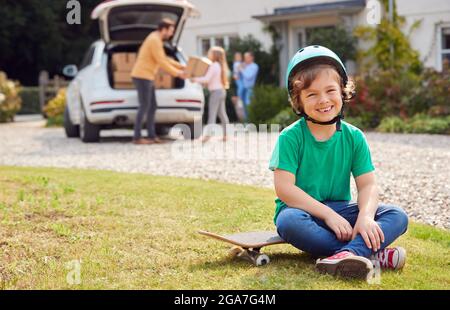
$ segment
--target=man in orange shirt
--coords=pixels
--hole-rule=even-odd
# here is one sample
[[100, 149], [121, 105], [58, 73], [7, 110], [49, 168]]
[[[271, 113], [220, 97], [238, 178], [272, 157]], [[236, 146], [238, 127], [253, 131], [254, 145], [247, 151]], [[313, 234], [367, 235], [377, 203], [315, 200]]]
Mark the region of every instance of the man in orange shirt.
[[[139, 51], [136, 62], [131, 73], [132, 78], [138, 92], [139, 106], [134, 128], [134, 134], [133, 143], [138, 144], [144, 144], [163, 143], [157, 136], [156, 132], [154, 119], [157, 106], [155, 92], [155, 86], [154, 82], [156, 74], [160, 68], [174, 77], [185, 79], [186, 77], [184, 71], [185, 67], [178, 62], [166, 55], [163, 46], [163, 41], [169, 40], [173, 36], [175, 29], [175, 22], [169, 19], [163, 19], [158, 26], [158, 30], [154, 31], [146, 38]], [[147, 114], [147, 126], [148, 138], [141, 138], [142, 119], [145, 113]]]

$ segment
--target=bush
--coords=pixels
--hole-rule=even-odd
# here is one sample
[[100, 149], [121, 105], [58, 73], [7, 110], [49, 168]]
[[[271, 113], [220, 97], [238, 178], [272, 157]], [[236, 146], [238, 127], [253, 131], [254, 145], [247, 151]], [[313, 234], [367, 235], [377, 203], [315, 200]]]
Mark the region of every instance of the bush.
[[20, 95], [22, 99], [22, 107], [19, 112], [18, 114], [40, 114], [41, 112], [39, 98], [39, 88], [37, 87], [23, 87], [20, 93]]
[[402, 133], [406, 131], [406, 124], [404, 120], [403, 120], [399, 117], [393, 116], [395, 117], [387, 117], [382, 120], [380, 124], [377, 128], [377, 131], [391, 133]]
[[276, 116], [269, 121], [270, 124], [278, 124], [282, 127], [280, 128], [282, 129], [287, 127], [296, 121], [300, 118], [299, 116], [295, 114], [292, 108], [288, 107], [279, 112]]
[[290, 106], [288, 100], [287, 91], [283, 88], [267, 85], [261, 85], [254, 88], [253, 96], [250, 104], [248, 107], [248, 114], [249, 122], [256, 124], [267, 124], [281, 111]]
[[444, 117], [431, 117], [425, 114], [418, 114], [413, 117], [409, 119], [404, 120], [398, 117], [388, 117], [382, 120], [382, 121], [378, 127], [377, 130], [381, 132], [412, 133], [440, 134], [450, 134], [450, 116]]
[[66, 88], [61, 88], [53, 99], [50, 100], [44, 108], [44, 111], [48, 118], [47, 121], [47, 126], [62, 126], [63, 122], [63, 117], [66, 101]]
[[449, 62], [445, 60], [442, 72], [439, 72], [433, 69], [428, 69], [424, 71], [423, 78], [423, 85], [421, 93], [423, 100], [427, 102], [428, 111], [427, 111], [430, 116], [445, 116], [450, 115], [450, 69]]
[[22, 100], [20, 96], [20, 84], [7, 79], [7, 75], [3, 72], [0, 71], [0, 92], [1, 96], [0, 101], [0, 123], [13, 121], [14, 117], [21, 107]]
[[371, 127], [368, 121], [362, 117], [361, 116], [355, 117], [349, 117], [345, 116], [344, 121], [362, 130], [370, 129]]
[[429, 102], [424, 98], [422, 88], [422, 82], [419, 76], [408, 71], [396, 72], [392, 70], [386, 70], [382, 71], [376, 71], [373, 75], [355, 78], [356, 88], [356, 97], [349, 105], [349, 116], [360, 116], [366, 119], [370, 119], [370, 127], [377, 127], [382, 118], [395, 115], [398, 115], [403, 118], [411, 117], [416, 114], [425, 111], [429, 110]]
[[359, 76], [355, 78], [356, 90], [356, 97], [348, 106], [348, 115], [362, 118], [369, 121], [371, 129], [377, 127], [382, 118], [397, 115], [404, 119], [413, 117], [414, 115], [423, 113], [436, 117], [450, 115], [450, 99], [448, 95], [450, 92], [450, 69], [446, 64], [442, 72], [438, 72], [432, 69], [428, 69], [421, 75], [406, 71], [397, 72], [392, 70], [376, 71], [371, 76]]
[[424, 114], [416, 114], [412, 119], [408, 121], [407, 126], [407, 131], [411, 133], [419, 133], [440, 134], [450, 134], [450, 119], [441, 117], [439, 118], [433, 118], [428, 116]]

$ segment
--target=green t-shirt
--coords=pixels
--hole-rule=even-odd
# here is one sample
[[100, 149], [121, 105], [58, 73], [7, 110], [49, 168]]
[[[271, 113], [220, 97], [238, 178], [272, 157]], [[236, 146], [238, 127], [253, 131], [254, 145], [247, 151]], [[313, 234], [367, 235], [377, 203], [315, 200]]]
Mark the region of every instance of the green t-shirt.
[[[322, 202], [326, 200], [351, 200], [350, 181], [351, 172], [354, 178], [374, 170], [370, 152], [364, 133], [356, 127], [342, 120], [342, 131], [336, 131], [331, 138], [325, 141], [317, 141], [310, 131], [305, 120], [301, 118], [282, 131], [274, 148], [269, 165], [270, 170], [280, 169], [288, 171], [294, 174], [296, 178], [295, 185], [317, 200]], [[276, 198], [275, 224], [280, 211], [287, 206], [284, 202]]]

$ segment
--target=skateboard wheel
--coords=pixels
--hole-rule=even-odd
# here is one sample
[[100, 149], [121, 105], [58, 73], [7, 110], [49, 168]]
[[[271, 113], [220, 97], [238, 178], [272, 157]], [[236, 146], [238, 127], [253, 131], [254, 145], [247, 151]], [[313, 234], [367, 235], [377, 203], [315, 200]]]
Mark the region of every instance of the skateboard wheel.
[[270, 261], [269, 257], [267, 255], [263, 254], [261, 255], [259, 255], [256, 259], [256, 266], [262, 266], [268, 264]]
[[231, 257], [235, 257], [239, 255], [242, 251], [243, 250], [239, 247], [235, 246], [236, 247], [232, 247], [229, 251], [230, 258]]

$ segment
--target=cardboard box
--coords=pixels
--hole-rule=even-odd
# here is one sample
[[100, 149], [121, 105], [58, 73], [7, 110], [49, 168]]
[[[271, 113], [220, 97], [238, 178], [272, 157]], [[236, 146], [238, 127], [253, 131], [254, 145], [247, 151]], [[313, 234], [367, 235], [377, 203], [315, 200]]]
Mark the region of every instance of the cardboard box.
[[186, 70], [186, 75], [187, 73], [188, 78], [195, 77], [201, 77], [205, 75], [206, 74], [209, 67], [212, 63], [208, 58], [202, 57], [197, 57], [193, 56], [189, 58]]
[[155, 77], [155, 88], [158, 89], [170, 89], [174, 87], [174, 79], [171, 75], [167, 73], [162, 70], [159, 70]]
[[132, 83], [132, 80], [131, 73], [129, 72], [116, 71], [113, 75], [114, 75], [114, 82], [117, 83]]
[[135, 87], [133, 83], [115, 83], [114, 86], [115, 89], [135, 89]]
[[[119, 89], [134, 89], [135, 87], [129, 72], [114, 72], [114, 88]], [[156, 89], [170, 89], [174, 87], [174, 78], [170, 75], [164, 71], [160, 70], [155, 77], [155, 81], [154, 81]]]
[[137, 56], [136, 53], [116, 53], [112, 55], [112, 59], [113, 71], [129, 72], [132, 71], [134, 65], [136, 61]]

